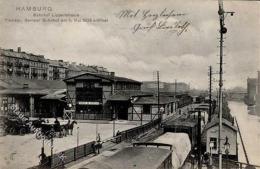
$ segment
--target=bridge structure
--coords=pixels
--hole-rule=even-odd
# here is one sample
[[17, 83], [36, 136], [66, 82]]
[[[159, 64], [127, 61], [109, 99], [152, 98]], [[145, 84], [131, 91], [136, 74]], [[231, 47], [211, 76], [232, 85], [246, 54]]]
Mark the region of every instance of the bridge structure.
[[226, 97], [227, 100], [238, 101], [244, 101], [246, 96], [247, 96], [247, 92], [239, 91], [233, 91], [231, 92], [227, 92], [225, 93]]

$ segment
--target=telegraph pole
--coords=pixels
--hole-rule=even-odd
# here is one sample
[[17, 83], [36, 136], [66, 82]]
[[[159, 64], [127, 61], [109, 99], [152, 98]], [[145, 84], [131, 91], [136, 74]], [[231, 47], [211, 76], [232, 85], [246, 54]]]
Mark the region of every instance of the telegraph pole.
[[202, 165], [201, 167], [201, 112], [199, 109], [198, 114], [198, 127], [197, 125], [198, 129], [198, 135], [197, 139], [198, 143], [198, 168], [201, 169]]
[[224, 19], [223, 2], [222, 5], [219, 5], [219, 11], [218, 11], [220, 19], [220, 54], [220, 61], [219, 66], [220, 64], [219, 71], [219, 123], [218, 144], [219, 162], [219, 169], [222, 169], [222, 155], [221, 144], [222, 126], [222, 90], [223, 82], [222, 78], [223, 72], [223, 37], [223, 33], [226, 33], [226, 28], [224, 26]]
[[[158, 103], [158, 114], [159, 118], [163, 118], [161, 117], [160, 108], [160, 91], [159, 86], [160, 88], [159, 83], [159, 71], [157, 71], [157, 91], [158, 101], [157, 99]], [[161, 121], [162, 123], [162, 119], [160, 119]]]
[[211, 120], [212, 112], [212, 66], [209, 66], [209, 107], [208, 122], [212, 121]]
[[175, 79], [175, 97], [176, 99], [177, 91], [177, 79]]
[[[175, 101], [176, 101], [177, 95], [177, 79], [175, 79], [175, 91], [174, 95], [175, 97]], [[175, 104], [175, 111], [177, 114], [177, 104]], [[174, 102], [176, 103], [178, 102]]]

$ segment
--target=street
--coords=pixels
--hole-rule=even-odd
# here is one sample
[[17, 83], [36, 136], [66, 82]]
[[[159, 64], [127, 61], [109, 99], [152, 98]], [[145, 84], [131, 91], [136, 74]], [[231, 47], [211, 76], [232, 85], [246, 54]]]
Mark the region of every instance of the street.
[[[38, 156], [40, 155], [41, 151], [42, 144], [42, 140], [37, 140], [34, 134], [27, 134], [23, 136], [15, 135], [9, 135], [0, 137], [0, 152], [1, 150], [0, 168], [3, 169], [17, 168], [22, 169], [34, 166], [39, 164], [39, 160]], [[73, 131], [73, 136], [70, 135], [66, 137], [60, 138], [54, 138], [54, 148], [53, 153], [56, 153], [77, 146], [77, 127], [79, 127], [79, 145], [92, 141], [96, 139], [96, 128], [101, 136], [101, 141], [107, 138], [112, 137], [113, 133], [113, 123], [109, 121], [105, 123], [96, 124], [91, 122], [85, 123], [79, 123], [75, 127]], [[136, 122], [121, 121], [116, 121], [116, 131], [120, 129], [120, 131], [135, 127], [140, 124]], [[47, 156], [50, 155], [50, 146], [45, 143], [45, 153]]]

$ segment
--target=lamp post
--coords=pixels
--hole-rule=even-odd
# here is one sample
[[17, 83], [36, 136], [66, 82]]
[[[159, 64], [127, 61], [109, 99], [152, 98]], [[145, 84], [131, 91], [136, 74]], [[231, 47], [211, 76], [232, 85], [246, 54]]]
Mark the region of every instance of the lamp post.
[[52, 166], [53, 153], [53, 147], [54, 149], [53, 140], [53, 135], [51, 138], [51, 161], [50, 162]]
[[113, 118], [112, 116], [113, 120], [113, 137], [115, 137], [115, 122], [116, 118], [115, 109], [113, 112]]
[[211, 141], [210, 141], [209, 145], [210, 149], [210, 164], [209, 164], [211, 168], [213, 164], [212, 154], [212, 150], [214, 146], [215, 143]]
[[77, 148], [79, 145], [79, 127], [77, 127]]
[[192, 162], [192, 169], [194, 169], [194, 161], [195, 155], [193, 154], [191, 154]]
[[160, 115], [161, 121], [163, 119], [164, 109], [165, 111], [164, 107], [160, 107]]

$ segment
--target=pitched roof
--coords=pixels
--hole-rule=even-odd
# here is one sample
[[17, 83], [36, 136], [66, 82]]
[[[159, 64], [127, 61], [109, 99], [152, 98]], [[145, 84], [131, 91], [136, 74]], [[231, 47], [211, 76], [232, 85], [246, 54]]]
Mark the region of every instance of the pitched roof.
[[167, 128], [171, 127], [170, 128], [172, 127], [170, 126], [188, 127], [195, 127], [197, 124], [197, 119], [191, 118], [192, 117], [184, 118], [186, 117], [181, 117], [179, 118], [178, 118], [174, 120], [170, 120], [165, 122], [166, 129]]
[[[153, 105], [158, 104], [158, 96], [156, 96], [152, 95], [154, 96], [144, 97], [140, 97], [133, 103], [136, 104], [149, 104]], [[159, 97], [160, 103], [161, 104], [167, 104], [169, 103], [174, 102], [177, 100], [172, 97], [166, 96], [161, 96]]]
[[[218, 120], [217, 116], [213, 116], [212, 120], [210, 121], [212, 122], [207, 123], [207, 125], [205, 127], [205, 132], [208, 128], [209, 129], [219, 124], [219, 118]], [[222, 118], [222, 123], [223, 125], [228, 127], [234, 130], [235, 131], [237, 131], [237, 127], [229, 121], [224, 118]]]
[[66, 81], [76, 79], [76, 78], [81, 77], [85, 75], [89, 75], [104, 79], [114, 82], [128, 82], [141, 84], [141, 82], [131, 79], [123, 77], [108, 75], [96, 73], [92, 73], [89, 72], [85, 73], [78, 75], [65, 79], [64, 78], [65, 83]]
[[18, 88], [16, 89], [8, 89], [0, 90], [0, 95], [45, 95], [50, 94], [57, 91], [58, 90], [60, 89], [38, 89]]
[[53, 60], [47, 59], [48, 62], [50, 66], [61, 67], [66, 68], [69, 66], [65, 65], [67, 64], [62, 61], [57, 60]]
[[152, 95], [151, 93], [143, 92], [142, 92], [139, 90], [124, 90], [120, 91], [116, 91], [114, 95], [110, 96], [111, 97], [107, 100], [114, 101], [127, 101], [132, 97], [140, 97], [148, 95]]
[[45, 59], [43, 55], [35, 55], [31, 53], [21, 52], [11, 51], [13, 50], [0, 49], [0, 54], [6, 56], [14, 57], [24, 59], [30, 60], [38, 62], [43, 62], [48, 63], [46, 59]]
[[29, 85], [25, 88], [36, 89], [66, 89], [66, 85], [63, 81], [53, 80], [40, 80], [28, 79], [16, 77], [15, 78], [11, 77], [10, 78], [0, 79], [0, 86], [1, 86], [7, 89], [11, 89], [24, 88], [25, 83], [27, 85]]

